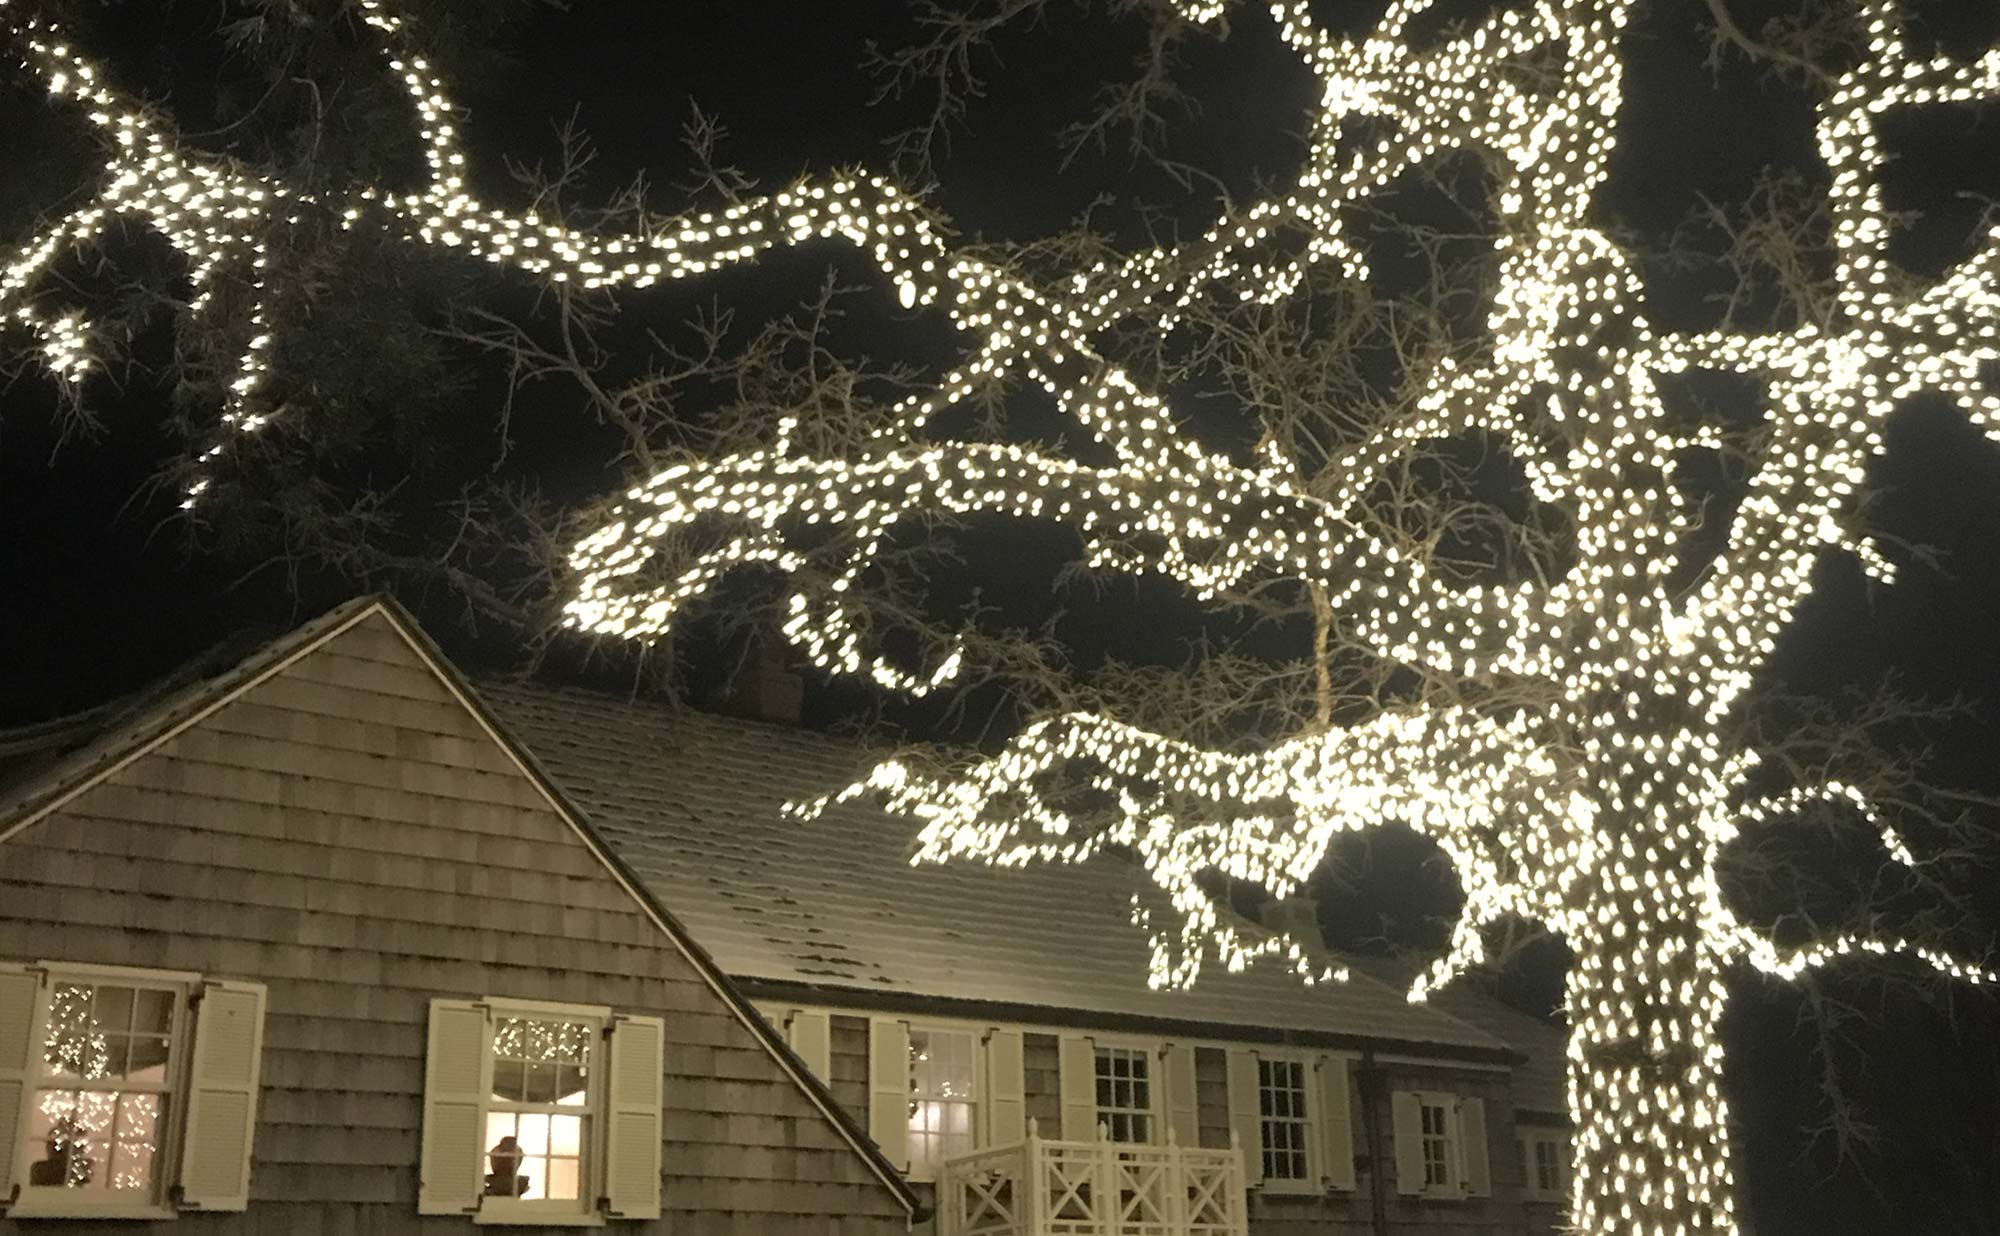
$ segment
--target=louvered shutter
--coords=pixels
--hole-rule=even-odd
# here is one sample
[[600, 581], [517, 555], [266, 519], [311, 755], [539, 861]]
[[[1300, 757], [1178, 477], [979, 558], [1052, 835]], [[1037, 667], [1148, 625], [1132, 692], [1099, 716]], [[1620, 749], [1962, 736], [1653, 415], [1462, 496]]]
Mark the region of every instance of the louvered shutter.
[[1461, 1148], [1462, 1178], [1465, 1194], [1482, 1198], [1491, 1194], [1489, 1149], [1483, 1099], [1476, 1097], [1462, 1097], [1458, 1103], [1459, 1143]]
[[1230, 1124], [1240, 1146], [1243, 1158], [1246, 1185], [1262, 1184], [1264, 1166], [1261, 1123], [1259, 1058], [1256, 1052], [1246, 1049], [1230, 1048], [1227, 1055], [1227, 1075]]
[[1178, 1144], [1185, 1147], [1199, 1147], [1198, 1107], [1194, 1051], [1190, 1045], [1169, 1044], [1162, 1050], [1168, 1125]]
[[475, 1211], [480, 1203], [485, 1108], [490, 1089], [490, 1035], [485, 1004], [434, 998], [431, 1002], [425, 1069], [425, 1092], [418, 1210], [420, 1214], [453, 1214]]
[[823, 1082], [830, 1079], [830, 1014], [800, 1010], [794, 1010], [790, 1015], [787, 1026], [788, 1038], [791, 1046], [814, 1076]]
[[1094, 1040], [1087, 1036], [1065, 1036], [1059, 1040], [1059, 1088], [1061, 1108], [1061, 1138], [1071, 1141], [1096, 1141], [1098, 1136], [1099, 1111], [1096, 1094], [1096, 1058]]
[[908, 1145], [910, 1086], [909, 1033], [907, 1022], [888, 1019], [874, 1019], [870, 1021], [869, 1080], [869, 1133], [886, 1158], [900, 1171], [909, 1171]]
[[612, 1018], [608, 1047], [604, 1211], [614, 1219], [657, 1219], [661, 1212], [661, 1169], [664, 1053], [664, 1021], [656, 1016], [618, 1015]]
[[1392, 1131], [1393, 1151], [1397, 1175], [1396, 1188], [1400, 1195], [1421, 1195], [1425, 1190], [1425, 1173], [1423, 1160], [1421, 1100], [1417, 1092], [1395, 1091], [1391, 1095]]
[[1321, 1174], [1331, 1187], [1338, 1190], [1355, 1189], [1352, 1118], [1350, 1108], [1350, 1063], [1346, 1057], [1326, 1055], [1316, 1061], [1319, 1140], [1321, 1151]]
[[988, 1146], [1009, 1146], [1023, 1141], [1026, 1133], [1024, 1041], [1021, 1031], [996, 1028], [989, 1030], [985, 1040], [986, 1076], [984, 1144]]
[[198, 996], [185, 1125], [179, 1173], [179, 1206], [198, 1210], [239, 1211], [246, 1209], [259, 1083], [266, 990], [262, 984], [214, 981], [205, 983]]
[[11, 1195], [21, 1132], [25, 1126], [34, 1052], [34, 1031], [42, 972], [18, 965], [0, 965], [0, 1202]]

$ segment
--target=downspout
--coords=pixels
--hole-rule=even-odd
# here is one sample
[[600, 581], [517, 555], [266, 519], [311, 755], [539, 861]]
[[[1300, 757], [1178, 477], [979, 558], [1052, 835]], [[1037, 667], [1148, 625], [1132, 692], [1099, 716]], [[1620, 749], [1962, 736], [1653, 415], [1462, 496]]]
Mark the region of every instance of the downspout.
[[1371, 1224], [1373, 1236], [1389, 1236], [1389, 1224], [1385, 1183], [1386, 1160], [1381, 1125], [1379, 1121], [1382, 1079], [1376, 1067], [1373, 1048], [1363, 1048], [1358, 1076], [1366, 1150], [1369, 1157]]

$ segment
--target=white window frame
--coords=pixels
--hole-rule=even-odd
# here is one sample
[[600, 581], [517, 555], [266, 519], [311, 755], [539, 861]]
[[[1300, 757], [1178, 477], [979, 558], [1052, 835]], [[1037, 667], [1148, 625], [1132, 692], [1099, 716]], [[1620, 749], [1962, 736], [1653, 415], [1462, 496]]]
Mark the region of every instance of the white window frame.
[[[1260, 1045], [1255, 1050], [1258, 1069], [1258, 1145], [1252, 1149], [1258, 1154], [1262, 1192], [1274, 1194], [1320, 1194], [1323, 1190], [1320, 1156], [1322, 1114], [1313, 1053], [1275, 1049]], [[1303, 1109], [1302, 1117], [1298, 1121], [1304, 1132], [1304, 1144], [1301, 1149], [1305, 1174], [1298, 1178], [1277, 1177], [1262, 1173], [1263, 1157], [1268, 1149], [1264, 1141], [1265, 1125], [1262, 1103], [1264, 1089], [1262, 1068], [1267, 1062], [1295, 1067], [1299, 1070]]]
[[[1454, 1092], [1414, 1091], [1418, 1105], [1419, 1159], [1425, 1164], [1426, 1180], [1421, 1195], [1428, 1198], [1461, 1199], [1467, 1197], [1463, 1139], [1460, 1117], [1460, 1096]], [[1423, 1130], [1423, 1116], [1425, 1108], [1440, 1108], [1443, 1113], [1444, 1163], [1451, 1179], [1440, 1185], [1429, 1181], [1429, 1156], [1423, 1143], [1432, 1140]]]
[[[1523, 1168], [1522, 1188], [1524, 1199], [1561, 1202], [1567, 1196], [1568, 1136], [1565, 1130], [1536, 1126], [1517, 1125], [1516, 1130]], [[1541, 1183], [1538, 1156], [1541, 1148], [1547, 1148], [1553, 1157], [1555, 1183], [1553, 1188], [1544, 1188]]]
[[604, 1219], [597, 1209], [597, 1199], [604, 1193], [605, 1173], [607, 1031], [613, 1015], [610, 1007], [533, 1001], [489, 996], [479, 1001], [487, 1008], [487, 1031], [483, 1037], [481, 1070], [488, 1090], [480, 1113], [481, 1181], [488, 1175], [490, 1146], [484, 1146], [488, 1118], [494, 1110], [491, 1081], [494, 1055], [493, 1032], [499, 1020], [517, 1018], [570, 1021], [590, 1025], [590, 1052], [586, 1064], [586, 1104], [577, 1112], [585, 1117], [577, 1199], [526, 1199], [488, 1195], [482, 1189], [474, 1221], [479, 1224], [526, 1225], [602, 1226]]
[[[176, 1185], [188, 1107], [193, 1023], [189, 1003], [204, 977], [193, 972], [37, 960], [31, 968], [41, 972], [30, 1029], [31, 1074], [23, 1096], [15, 1160], [9, 1167], [18, 1191], [4, 1212], [9, 1219], [44, 1218], [168, 1219], [178, 1217], [171, 1196]], [[164, 1086], [160, 1090], [168, 1104], [153, 1163], [153, 1189], [143, 1201], [108, 1190], [100, 1191], [29, 1185], [30, 1164], [44, 1145], [28, 1138], [30, 1111], [43, 1092], [65, 1087], [44, 1085], [40, 1065], [54, 988], [65, 983], [140, 986], [171, 990], [174, 1000]]]
[[[970, 1056], [972, 1097], [969, 1101], [971, 1126], [971, 1150], [985, 1149], [983, 1110], [987, 1099], [985, 1078], [987, 1045], [983, 1027], [976, 1028], [972, 1023], [909, 1020], [905, 1022], [907, 1034], [913, 1039], [918, 1034], [935, 1034], [961, 1036], [970, 1040]], [[918, 1182], [935, 1182], [936, 1176], [928, 1164], [919, 1166], [914, 1151], [917, 1129], [912, 1125], [909, 1130], [911, 1151], [907, 1179]], [[914, 1071], [906, 1089], [909, 1104], [917, 1103]], [[911, 1067], [915, 1066], [914, 1045], [912, 1041]]]
[[[1163, 1056], [1167, 1046], [1164, 1040], [1125, 1038], [1091, 1034], [1093, 1099], [1098, 1125], [1109, 1131], [1113, 1125], [1106, 1117], [1107, 1112], [1144, 1116], [1146, 1123], [1146, 1137], [1137, 1141], [1121, 1142], [1112, 1137], [1113, 1143], [1136, 1145], [1164, 1145], [1165, 1112], [1163, 1091], [1165, 1083]], [[1106, 1107], [1094, 1099], [1098, 1075], [1096, 1070], [1100, 1052], [1116, 1052], [1144, 1060], [1146, 1065], [1147, 1108]]]

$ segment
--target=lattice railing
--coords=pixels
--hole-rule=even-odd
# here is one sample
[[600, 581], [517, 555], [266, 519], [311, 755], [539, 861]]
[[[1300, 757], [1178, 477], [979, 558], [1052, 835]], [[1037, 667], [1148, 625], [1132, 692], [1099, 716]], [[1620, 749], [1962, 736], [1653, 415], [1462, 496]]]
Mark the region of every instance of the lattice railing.
[[938, 1236], [1248, 1236], [1242, 1160], [1238, 1149], [1184, 1148], [1171, 1139], [1160, 1145], [1094, 1141], [1064, 1141], [1041, 1138], [1032, 1120], [1024, 1142], [947, 1160], [938, 1183]]

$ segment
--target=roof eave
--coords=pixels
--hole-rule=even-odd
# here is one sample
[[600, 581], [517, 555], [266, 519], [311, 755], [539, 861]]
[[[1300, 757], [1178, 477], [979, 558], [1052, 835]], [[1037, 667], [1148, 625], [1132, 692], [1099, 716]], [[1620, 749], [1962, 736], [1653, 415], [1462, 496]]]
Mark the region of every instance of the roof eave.
[[1512, 1047], [1379, 1036], [1342, 1032], [1240, 1024], [998, 1001], [924, 995], [920, 993], [819, 984], [738, 974], [731, 976], [734, 984], [750, 996], [871, 1012], [918, 1013], [1033, 1025], [1047, 1025], [1344, 1050], [1384, 1051], [1439, 1060], [1515, 1066], [1526, 1058]]

